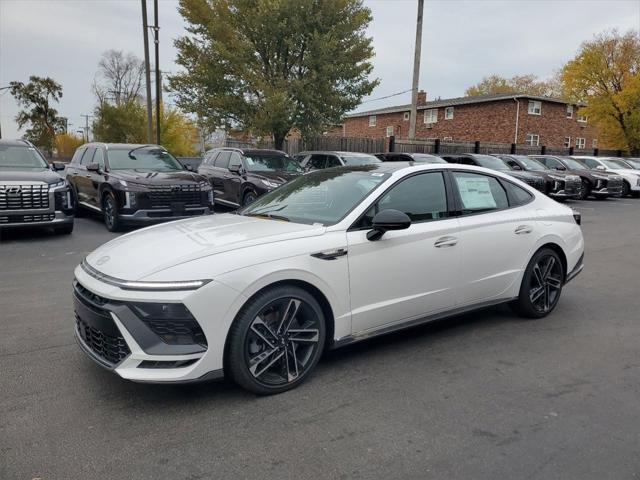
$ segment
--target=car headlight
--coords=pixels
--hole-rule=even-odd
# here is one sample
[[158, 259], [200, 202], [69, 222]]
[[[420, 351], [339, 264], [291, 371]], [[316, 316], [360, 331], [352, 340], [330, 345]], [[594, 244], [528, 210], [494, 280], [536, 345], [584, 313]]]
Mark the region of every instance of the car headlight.
[[559, 176], [555, 175], [549, 175], [549, 177], [555, 180], [561, 181], [565, 180], [566, 177]]
[[581, 182], [581, 180], [579, 176], [573, 175], [569, 175], [565, 177], [566, 179], [566, 181], [579, 182]]
[[266, 186], [270, 188], [276, 188], [280, 186], [280, 184], [278, 183], [263, 179], [261, 179], [261, 182]]
[[[597, 179], [604, 180], [609, 180], [610, 177], [600, 175], [594, 174], [593, 173], [593, 177]], [[615, 177], [611, 177], [613, 179], [615, 179]]]
[[202, 191], [206, 192], [212, 190], [212, 186], [209, 182], [205, 181], [203, 181], [198, 184], [201, 190]]
[[68, 182], [64, 179], [61, 179], [55, 183], [49, 185], [49, 188], [52, 190], [59, 189], [57, 188], [62, 188], [68, 186]]

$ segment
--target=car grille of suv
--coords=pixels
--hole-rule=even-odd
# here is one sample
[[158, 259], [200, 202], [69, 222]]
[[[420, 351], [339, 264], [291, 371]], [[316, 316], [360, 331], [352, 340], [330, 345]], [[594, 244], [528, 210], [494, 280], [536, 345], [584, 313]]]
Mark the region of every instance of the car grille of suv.
[[546, 188], [546, 181], [542, 178], [537, 177], [535, 178], [524, 178], [523, 181], [529, 185], [542, 192], [545, 192]]
[[172, 203], [183, 203], [188, 206], [198, 206], [202, 205], [202, 198], [200, 185], [192, 184], [184, 185], [170, 185], [150, 186], [148, 196], [151, 202], [152, 208], [165, 208], [170, 207]]
[[47, 209], [49, 206], [49, 186], [45, 184], [18, 185], [12, 184], [0, 184], [0, 210], [16, 210]]
[[55, 220], [55, 216], [54, 212], [49, 214], [23, 215], [0, 215], [0, 224], [15, 223], [28, 223], [49, 222]]
[[[76, 298], [89, 310], [88, 315], [100, 317], [101, 325], [109, 327], [108, 329], [102, 330], [91, 325], [76, 312], [75, 314], [76, 326], [78, 334], [85, 344], [95, 355], [99, 357], [111, 366], [116, 365], [131, 353], [131, 352], [123, 337], [119, 332], [109, 312], [101, 307], [107, 303], [107, 300], [91, 292], [76, 282], [74, 286]], [[118, 332], [115, 336], [112, 332]]]

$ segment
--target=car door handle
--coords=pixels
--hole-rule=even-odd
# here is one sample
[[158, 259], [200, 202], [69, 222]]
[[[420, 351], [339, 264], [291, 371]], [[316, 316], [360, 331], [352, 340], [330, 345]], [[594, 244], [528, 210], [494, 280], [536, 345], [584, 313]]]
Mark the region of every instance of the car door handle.
[[440, 238], [435, 241], [434, 246], [434, 247], [439, 248], [443, 248], [455, 246], [459, 240], [455, 237], [450, 236], [446, 236]]
[[531, 226], [527, 225], [519, 225], [515, 230], [515, 234], [519, 235], [524, 234], [528, 234], [532, 232], [533, 230], [533, 228]]

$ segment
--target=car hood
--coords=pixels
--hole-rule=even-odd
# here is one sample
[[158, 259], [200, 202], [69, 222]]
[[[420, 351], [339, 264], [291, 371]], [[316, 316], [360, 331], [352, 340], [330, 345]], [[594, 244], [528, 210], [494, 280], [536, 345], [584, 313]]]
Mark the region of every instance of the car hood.
[[44, 168], [40, 169], [19, 170], [7, 169], [0, 169], [0, 181], [13, 181], [36, 182], [44, 182], [50, 184], [56, 183], [60, 181], [62, 177], [58, 173], [48, 169]]
[[511, 171], [507, 171], [503, 172], [506, 173], [516, 178], [531, 179], [541, 178], [542, 176], [543, 175], [539, 175], [532, 172], [524, 171], [515, 170]]
[[143, 170], [115, 170], [108, 173], [112, 177], [135, 183], [149, 185], [185, 183], [197, 183], [205, 180], [204, 177], [196, 173], [185, 171], [163, 172], [155, 172]]
[[[90, 266], [107, 275], [125, 280], [139, 280], [171, 267], [198, 259], [236, 250], [239, 258], [244, 255], [243, 251], [260, 245], [320, 235], [326, 231], [325, 226], [311, 225], [230, 214], [215, 214], [210, 216], [194, 218], [162, 224], [129, 233], [115, 239], [100, 247], [86, 257], [86, 261]], [[289, 254], [284, 250], [283, 255]]]
[[253, 178], [268, 180], [274, 182], [283, 184], [303, 174], [302, 172], [296, 173], [292, 172], [276, 171], [271, 172], [267, 171], [262, 171], [258, 172], [248, 172]]

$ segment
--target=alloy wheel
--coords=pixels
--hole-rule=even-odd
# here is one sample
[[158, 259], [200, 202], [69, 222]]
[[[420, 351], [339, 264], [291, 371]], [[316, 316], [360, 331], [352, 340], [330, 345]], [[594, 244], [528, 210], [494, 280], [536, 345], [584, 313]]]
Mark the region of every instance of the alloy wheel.
[[269, 302], [253, 319], [245, 338], [245, 359], [249, 372], [257, 382], [269, 387], [277, 387], [294, 382], [301, 377], [312, 367], [316, 352], [320, 347], [320, 320], [312, 307], [300, 298], [286, 297]]
[[247, 206], [253, 203], [256, 199], [257, 198], [255, 194], [251, 192], [245, 194], [243, 201], [243, 206]]
[[534, 309], [540, 313], [546, 313], [552, 310], [558, 300], [562, 286], [562, 266], [555, 256], [550, 255], [540, 257], [533, 268], [532, 274], [531, 284], [529, 292], [529, 298]]
[[104, 205], [104, 216], [106, 225], [109, 229], [113, 228], [114, 223], [115, 219], [115, 207], [111, 198], [112, 197], [106, 197]]

